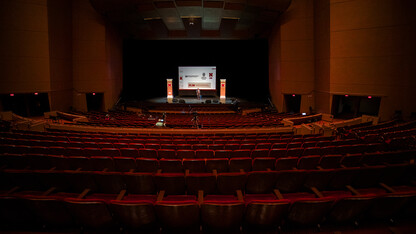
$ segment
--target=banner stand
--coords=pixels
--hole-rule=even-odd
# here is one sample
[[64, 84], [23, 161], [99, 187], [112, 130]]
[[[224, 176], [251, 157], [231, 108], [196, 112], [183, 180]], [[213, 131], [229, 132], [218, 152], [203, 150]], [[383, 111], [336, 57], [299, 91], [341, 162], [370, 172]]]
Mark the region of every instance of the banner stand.
[[167, 101], [168, 103], [172, 103], [173, 101], [172, 83], [172, 79], [167, 79]]
[[220, 85], [220, 103], [225, 104], [226, 102], [226, 79], [221, 79], [220, 82], [221, 82]]

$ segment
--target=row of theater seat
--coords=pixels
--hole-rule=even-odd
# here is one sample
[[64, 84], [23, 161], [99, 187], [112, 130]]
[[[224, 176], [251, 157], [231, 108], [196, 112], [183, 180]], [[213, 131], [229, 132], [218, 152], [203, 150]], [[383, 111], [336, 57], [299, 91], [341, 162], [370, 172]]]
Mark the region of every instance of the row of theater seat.
[[298, 157], [310, 155], [319, 155], [340, 154], [370, 152], [385, 151], [387, 147], [381, 143], [375, 143], [373, 144], [363, 144], [336, 146], [284, 149], [286, 148], [260, 149], [251, 149], [239, 147], [224, 149], [170, 149], [140, 148], [142, 145], [138, 146], [139, 148], [133, 148], [133, 144], [128, 148], [115, 148], [69, 147], [55, 146], [47, 147], [39, 146], [5, 145], [0, 145], [0, 152], [15, 154], [38, 154], [53, 155], [76, 156], [102, 156], [117, 157], [122, 156], [126, 157], [161, 158], [223, 158], [246, 157], [272, 157], [276, 158], [285, 157]]
[[[2, 137], [20, 138], [59, 141], [103, 141], [107, 140], [112, 142], [116, 142], [128, 140], [140, 140], [144, 142], [148, 140], [176, 141], [187, 140], [192, 143], [198, 142], [203, 143], [211, 142], [219, 140], [255, 141], [257, 142], [266, 140], [270, 140], [274, 141], [279, 140], [283, 142], [323, 141], [334, 140], [335, 136], [307, 135], [301, 136], [290, 133], [249, 133], [245, 134], [237, 133], [197, 134], [161, 134], [149, 133], [145, 134], [107, 133], [93, 133], [70, 131], [57, 131], [43, 132], [21, 131], [17, 131], [15, 132], [4, 132], [0, 133]], [[414, 127], [414, 123], [410, 122], [387, 129], [383, 129], [376, 133], [372, 132], [354, 131], [349, 130], [347, 134], [341, 134], [347, 139], [353, 139], [359, 136], [363, 140], [367, 141], [375, 138], [379, 139], [383, 137], [386, 139], [415, 135], [416, 131]]]
[[[208, 173], [199, 174], [163, 173], [158, 174], [140, 173], [124, 173], [61, 171], [6, 170], [2, 172], [2, 190], [9, 189], [0, 196], [0, 226], [7, 228], [64, 228], [73, 227], [87, 229], [106, 229], [110, 228], [141, 229], [162, 227], [162, 229], [193, 228], [199, 229], [200, 225], [205, 229], [237, 229], [241, 226], [248, 229], [270, 228], [274, 230], [285, 221], [290, 225], [319, 225], [326, 219], [331, 222], [342, 223], [368, 219], [383, 220], [390, 220], [400, 215], [404, 218], [415, 217], [416, 187], [409, 186], [410, 180], [415, 179], [415, 166], [409, 164], [386, 167], [376, 167], [307, 171], [297, 170], [277, 172], [223, 173], [214, 174]], [[17, 188], [23, 189], [20, 193]]]
[[16, 145], [38, 146], [43, 147], [61, 146], [62, 147], [80, 147], [85, 148], [89, 147], [108, 148], [125, 148], [129, 147], [140, 148], [167, 149], [246, 149], [272, 149], [277, 148], [281, 149], [302, 148], [316, 147], [337, 146], [361, 144], [380, 143], [376, 141], [372, 142], [366, 142], [355, 139], [331, 141], [313, 141], [297, 142], [285, 143], [287, 142], [279, 143], [264, 142], [250, 143], [246, 143], [235, 141], [217, 141], [211, 144], [201, 143], [192, 143], [191, 141], [185, 140], [172, 143], [166, 143], [162, 140], [153, 140], [145, 142], [134, 140], [127, 140], [124, 142], [118, 142], [114, 143], [106, 141], [70, 141], [72, 142], [64, 141], [46, 141], [23, 139], [1, 138], [0, 140], [1, 144]]
[[246, 140], [269, 139], [289, 141], [293, 139], [297, 141], [303, 139], [316, 139], [316, 141], [325, 140], [330, 140], [334, 139], [334, 136], [322, 136], [321, 134], [295, 135], [291, 132], [277, 133], [236, 133], [232, 132], [222, 133], [204, 133], [200, 134], [190, 133], [183, 134], [179, 133], [140, 133], [96, 132], [70, 131], [51, 129], [49, 131], [43, 132], [16, 130], [12, 132], [1, 132], [0, 136], [4, 137], [28, 139], [36, 138], [40, 140], [53, 140], [57, 137], [57, 140], [70, 140], [79, 141], [78, 138], [87, 139], [85, 138], [102, 140], [99, 139], [108, 139], [112, 140], [121, 139], [141, 139], [145, 140], [156, 139], [166, 140], [189, 139], [193, 139], [204, 140], [208, 139], [213, 140], [222, 140], [220, 139], [229, 140], [233, 139], [236, 140]]
[[414, 193], [395, 193], [384, 195], [345, 195], [317, 198], [300, 198], [295, 200], [279, 199], [270, 195], [261, 197], [245, 197], [245, 201], [208, 198], [204, 199], [200, 202], [194, 198], [188, 197], [184, 200], [168, 199], [154, 202], [152, 198], [142, 198], [128, 201], [116, 200], [114, 195], [112, 200], [106, 200], [89, 198], [85, 199], [75, 198], [71, 195], [33, 196], [28, 195], [18, 196], [0, 197], [1, 211], [8, 209], [7, 215], [2, 215], [0, 224], [4, 229], [47, 230], [60, 230], [73, 229], [83, 231], [87, 230], [104, 231], [147, 231], [151, 230], [196, 232], [207, 231], [211, 232], [248, 230], [259, 231], [259, 230], [276, 232], [280, 229], [291, 231], [295, 231], [306, 226], [315, 226], [320, 227], [326, 224], [349, 224], [361, 222], [383, 222], [387, 220], [406, 219], [415, 214], [414, 212], [416, 197]]
[[295, 138], [289, 137], [284, 140], [280, 139], [270, 139], [264, 138], [239, 140], [241, 139], [216, 139], [202, 138], [198, 139], [198, 137], [177, 139], [153, 138], [143, 138], [139, 139], [134, 137], [129, 138], [109, 136], [105, 138], [101, 137], [71, 137], [56, 135], [18, 134], [13, 133], [0, 133], [5, 136], [0, 137], [0, 145], [5, 145], [51, 147], [64, 147], [93, 148], [142, 148], [165, 149], [211, 149], [215, 150], [220, 149], [230, 150], [241, 149], [293, 149], [319, 147], [336, 147], [366, 144], [380, 144], [380, 142], [393, 149], [398, 149], [407, 148], [411, 145], [414, 145], [416, 141], [414, 134], [395, 138], [382, 139], [380, 136], [370, 137], [367, 139], [341, 139], [335, 140], [335, 136], [327, 137], [320, 136]]
[[99, 171], [103, 170], [114, 171], [124, 171], [155, 172], [160, 169], [164, 172], [183, 172], [188, 169], [192, 172], [203, 172], [215, 170], [219, 172], [234, 171], [258, 171], [270, 169], [271, 170], [308, 169], [325, 168], [323, 169], [346, 167], [356, 167], [366, 165], [372, 165], [397, 164], [409, 162], [416, 158], [416, 150], [404, 150], [400, 151], [350, 154], [344, 155], [326, 155], [322, 156], [316, 155], [297, 157], [282, 157], [278, 158], [270, 157], [257, 157], [253, 158], [247, 157], [221, 158], [200, 158], [196, 159], [190, 158], [177, 159], [165, 158], [158, 159], [152, 158], [119, 157], [97, 156], [88, 157], [82, 156], [65, 156], [34, 154], [0, 154], [0, 164], [3, 168], [16, 169], [22, 169], [26, 168], [37, 169], [47, 169], [54, 168], [62, 170], [73, 170], [77, 169]]
[[[338, 140], [321, 138], [307, 139], [294, 139], [288, 138], [284, 140], [280, 139], [269, 139], [265, 138], [251, 139], [246, 139], [242, 140], [238, 139], [215, 139], [199, 138], [195, 137], [191, 138], [166, 139], [162, 138], [152, 138], [148, 139], [144, 138], [115, 138], [111, 137], [107, 138], [73, 137], [69, 137], [69, 139], [63, 136], [57, 137], [49, 136], [45, 139], [39, 138], [35, 135], [31, 138], [11, 137], [1, 137], [0, 140], [6, 144], [38, 146], [51, 146], [58, 145], [74, 147], [91, 147], [91, 144], [97, 144], [101, 148], [112, 148], [110, 147], [122, 148], [124, 144], [134, 144], [146, 146], [148, 144], [153, 145], [151, 146], [159, 145], [159, 148], [164, 148], [161, 146], [178, 145], [182, 145], [190, 147], [207, 148], [213, 145], [226, 145], [231, 144], [246, 145], [252, 148], [293, 148], [302, 147], [302, 148], [318, 146], [318, 147], [334, 145], [347, 145], [363, 143], [372, 143], [358, 139]], [[56, 138], [51, 140], [49, 137]]]
[[101, 172], [70, 170], [13, 170], [9, 169], [1, 171], [1, 190], [5, 192], [17, 187], [22, 190], [31, 191], [43, 191], [53, 187], [58, 191], [76, 193], [88, 189], [95, 193], [118, 193], [125, 188], [129, 194], [154, 194], [158, 191], [164, 190], [167, 195], [196, 195], [200, 189], [206, 194], [220, 194], [224, 195], [235, 194], [235, 190], [241, 190], [243, 194], [265, 194], [272, 193], [275, 188], [284, 194], [309, 191], [312, 187], [325, 191], [340, 190], [345, 190], [347, 186], [352, 186], [361, 194], [379, 192], [380, 182], [393, 188], [412, 184], [416, 177], [414, 164], [399, 164], [401, 165], [377, 166], [315, 170], [295, 170], [267, 171], [211, 173], [163, 173]]
[[[291, 116], [295, 116], [291, 114], [284, 114], [278, 113], [274, 114], [268, 113], [258, 113], [255, 115], [251, 114], [245, 115], [240, 115], [235, 113], [207, 114], [200, 113], [199, 116], [200, 123], [206, 128], [227, 128], [250, 127], [275, 126], [281, 124], [282, 117]], [[89, 122], [79, 122], [74, 124], [101, 126], [124, 127], [152, 127], [157, 120], [162, 114], [155, 113], [154, 116], [146, 115], [139, 116], [135, 113], [114, 113], [88, 113], [84, 114], [88, 117]], [[168, 121], [165, 121], [169, 127], [174, 127], [187, 128], [192, 127], [193, 124], [192, 119], [193, 115], [188, 113], [181, 113], [175, 114], [169, 113], [166, 114]]]

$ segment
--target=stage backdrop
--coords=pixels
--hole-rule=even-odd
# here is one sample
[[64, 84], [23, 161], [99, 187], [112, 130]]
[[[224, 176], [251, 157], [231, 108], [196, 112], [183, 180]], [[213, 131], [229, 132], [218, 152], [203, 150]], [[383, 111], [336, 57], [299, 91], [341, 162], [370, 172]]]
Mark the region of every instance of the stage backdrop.
[[[268, 40], [125, 40], [123, 44], [123, 98], [129, 100], [145, 100], [151, 98], [166, 96], [166, 79], [173, 79], [173, 94], [175, 98], [179, 93], [179, 67], [205, 67], [207, 66], [216, 67], [215, 82], [216, 95], [219, 95], [220, 85], [219, 79], [227, 79], [227, 97], [233, 97], [256, 101], [267, 101], [269, 95], [268, 82]], [[207, 71], [205, 75], [209, 81], [209, 72]], [[189, 92], [195, 95], [195, 90], [189, 90]], [[202, 89], [202, 94], [207, 91]]]

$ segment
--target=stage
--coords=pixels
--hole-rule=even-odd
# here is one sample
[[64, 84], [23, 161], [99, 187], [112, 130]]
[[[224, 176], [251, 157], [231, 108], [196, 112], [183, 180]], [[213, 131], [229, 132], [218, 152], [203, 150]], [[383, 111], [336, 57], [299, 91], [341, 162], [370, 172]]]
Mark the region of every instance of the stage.
[[[231, 97], [227, 98], [226, 97], [225, 103], [221, 103], [219, 97], [206, 96], [199, 99], [195, 97], [189, 96], [178, 96], [173, 98], [173, 102], [170, 104], [225, 104], [232, 105], [241, 102], [247, 102], [244, 100]], [[165, 97], [157, 97], [159, 98], [155, 98], [149, 99], [143, 102], [152, 103], [160, 103], [158, 104], [164, 103], [168, 103], [167, 98]]]
[[119, 103], [118, 108], [121, 109], [144, 113], [149, 112], [184, 113], [195, 111], [199, 113], [239, 113], [250, 110], [260, 111], [268, 105], [264, 103], [251, 102], [243, 99], [232, 97], [226, 98], [226, 103], [221, 103], [219, 97], [209, 96], [204, 96], [200, 99], [196, 98], [196, 96], [176, 96], [171, 104], [167, 102], [167, 97], [158, 97], [145, 100], [127, 101], [129, 102]]

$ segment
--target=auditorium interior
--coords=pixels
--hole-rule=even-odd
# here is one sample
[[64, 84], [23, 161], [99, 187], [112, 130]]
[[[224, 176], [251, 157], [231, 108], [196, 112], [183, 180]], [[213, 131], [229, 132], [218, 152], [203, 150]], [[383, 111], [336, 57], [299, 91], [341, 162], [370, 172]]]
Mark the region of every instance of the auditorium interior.
[[46, 233], [238, 233], [416, 233], [416, 13], [416, 1], [410, 0], [0, 0], [0, 233]]

